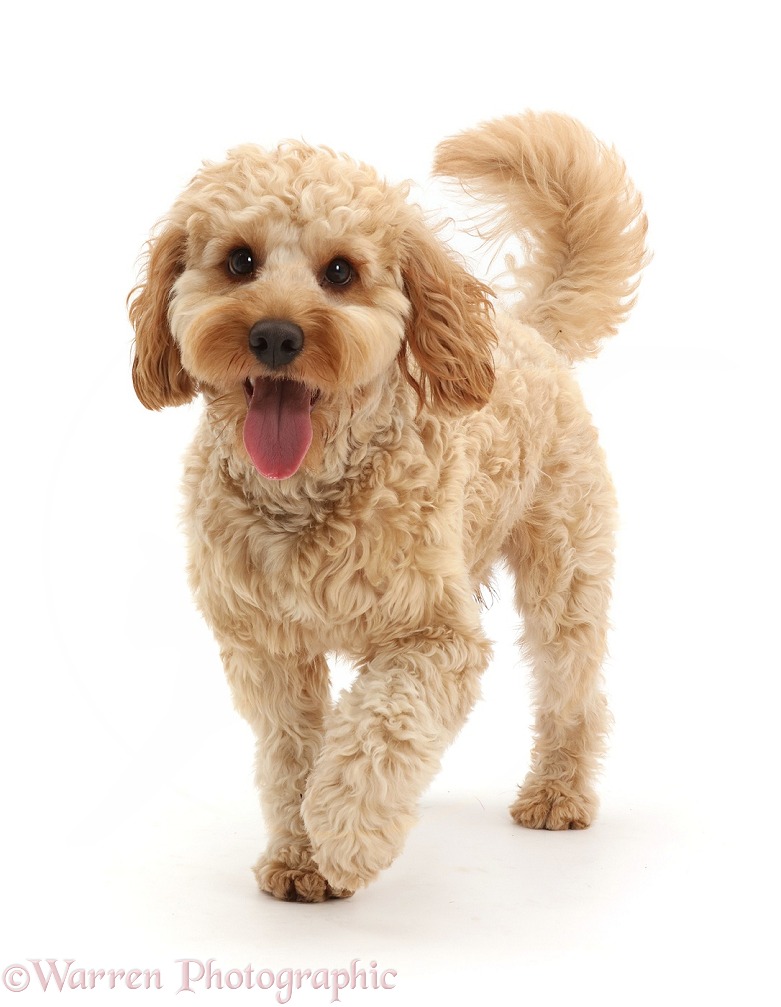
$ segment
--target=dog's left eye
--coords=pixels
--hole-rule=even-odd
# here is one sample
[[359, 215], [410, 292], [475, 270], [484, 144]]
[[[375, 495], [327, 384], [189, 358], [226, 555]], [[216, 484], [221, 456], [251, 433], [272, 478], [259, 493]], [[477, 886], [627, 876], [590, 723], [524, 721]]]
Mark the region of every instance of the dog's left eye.
[[354, 274], [352, 265], [347, 259], [340, 257], [336, 257], [329, 263], [324, 272], [324, 278], [329, 283], [337, 285], [345, 285], [351, 281]]

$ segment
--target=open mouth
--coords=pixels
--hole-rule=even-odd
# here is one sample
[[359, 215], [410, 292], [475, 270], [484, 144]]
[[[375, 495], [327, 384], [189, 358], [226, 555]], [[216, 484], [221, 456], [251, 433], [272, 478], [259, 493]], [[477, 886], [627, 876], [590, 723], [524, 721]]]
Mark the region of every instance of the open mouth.
[[299, 468], [309, 448], [312, 438], [311, 412], [320, 393], [297, 381], [281, 378], [258, 377], [245, 380], [243, 387], [248, 408], [243, 431], [244, 444], [253, 463], [259, 472], [267, 478], [279, 480], [293, 475]]

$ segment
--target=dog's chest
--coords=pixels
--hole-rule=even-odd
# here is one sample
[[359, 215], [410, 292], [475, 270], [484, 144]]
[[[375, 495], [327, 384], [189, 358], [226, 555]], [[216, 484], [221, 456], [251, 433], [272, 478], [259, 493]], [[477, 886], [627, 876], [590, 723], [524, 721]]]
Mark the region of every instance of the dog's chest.
[[393, 522], [385, 515], [379, 515], [372, 521], [336, 512], [310, 522], [302, 527], [290, 529], [269, 520], [261, 521], [250, 541], [250, 561], [264, 572], [264, 581], [271, 587], [270, 597], [264, 598], [264, 605], [282, 616], [312, 623], [344, 623], [355, 619], [375, 605], [388, 586], [391, 564], [404, 563], [404, 544], [393, 532]]
[[395, 493], [375, 493], [371, 499], [342, 501], [309, 513], [288, 513], [248, 504], [226, 508], [224, 499], [219, 513], [200, 507], [191, 526], [191, 575], [203, 610], [212, 623], [244, 624], [249, 632], [262, 634], [266, 626], [274, 637], [283, 628], [298, 637], [317, 642], [319, 648], [359, 654], [372, 646], [372, 642], [391, 625], [397, 632], [406, 625], [414, 627], [427, 618], [432, 599], [436, 598], [442, 555], [444, 539], [438, 526], [436, 502], [423, 492], [414, 500], [400, 501]]

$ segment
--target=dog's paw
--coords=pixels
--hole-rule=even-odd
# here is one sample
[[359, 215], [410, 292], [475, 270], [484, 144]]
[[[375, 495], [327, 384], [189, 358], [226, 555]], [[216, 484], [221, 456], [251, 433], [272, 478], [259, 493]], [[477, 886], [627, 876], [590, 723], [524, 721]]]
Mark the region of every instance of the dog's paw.
[[311, 903], [322, 902], [332, 898], [349, 898], [354, 891], [329, 883], [312, 862], [294, 867], [282, 860], [262, 856], [253, 869], [260, 890], [282, 901]]
[[510, 809], [510, 813], [515, 822], [527, 828], [553, 830], [584, 829], [590, 825], [596, 812], [596, 800], [592, 793], [579, 794], [555, 781], [533, 779], [526, 782], [520, 789], [518, 797]]
[[378, 876], [381, 871], [390, 865], [394, 856], [387, 852], [376, 857], [361, 849], [355, 849], [354, 837], [345, 835], [332, 837], [320, 843], [313, 841], [313, 853], [318, 869], [331, 885], [339, 889], [343, 887], [352, 891], [364, 887]]
[[309, 791], [302, 806], [302, 815], [310, 841], [313, 858], [319, 870], [332, 886], [354, 890], [365, 886], [389, 866], [402, 849], [404, 838], [413, 819], [412, 815], [399, 812], [393, 817], [385, 808], [373, 806], [370, 811], [367, 800], [348, 800], [343, 795], [340, 801], [320, 801], [318, 791]]

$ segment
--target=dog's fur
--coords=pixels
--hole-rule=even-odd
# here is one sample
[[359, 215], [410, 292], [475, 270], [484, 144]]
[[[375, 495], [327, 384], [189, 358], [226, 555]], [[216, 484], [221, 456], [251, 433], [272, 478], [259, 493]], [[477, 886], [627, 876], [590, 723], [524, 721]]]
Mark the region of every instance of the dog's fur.
[[[416, 815], [416, 804], [473, 705], [491, 650], [481, 628], [478, 597], [496, 562], [504, 559], [514, 576], [535, 683], [536, 736], [531, 769], [510, 812], [517, 823], [534, 828], [561, 829], [588, 827], [597, 806], [592, 784], [608, 722], [600, 684], [612, 566], [615, 498], [601, 449], [569, 367], [614, 332], [630, 306], [644, 260], [645, 218], [621, 160], [574, 120], [555, 114], [527, 114], [496, 121], [444, 142], [437, 150], [435, 172], [459, 180], [488, 207], [486, 236], [521, 235], [529, 248], [526, 264], [511, 267], [520, 297], [507, 314], [495, 310], [490, 290], [462, 267], [407, 199], [408, 187], [387, 185], [372, 169], [326, 150], [291, 141], [270, 152], [248, 145], [231, 152], [224, 164], [206, 164], [180, 197], [150, 245], [145, 278], [130, 298], [136, 336], [134, 387], [144, 405], [154, 410], [204, 395], [205, 411], [185, 466], [190, 579], [198, 603], [217, 638], [235, 703], [257, 734], [257, 777], [270, 841], [255, 870], [260, 889], [284, 900], [314, 901], [348, 895], [393, 862]], [[283, 479], [264, 477], [250, 458], [241, 436], [248, 411], [244, 382], [292, 378], [318, 395], [311, 410], [312, 442], [299, 469]], [[303, 351], [272, 375], [249, 348], [248, 331], [264, 318], [295, 322], [304, 332]], [[325, 653], [344, 653], [360, 666], [354, 685], [332, 705]], [[236, 247], [250, 248], [257, 265], [247, 277], [230, 276], [225, 260]], [[351, 261], [354, 279], [341, 288], [324, 279], [323, 270], [336, 255]]]

